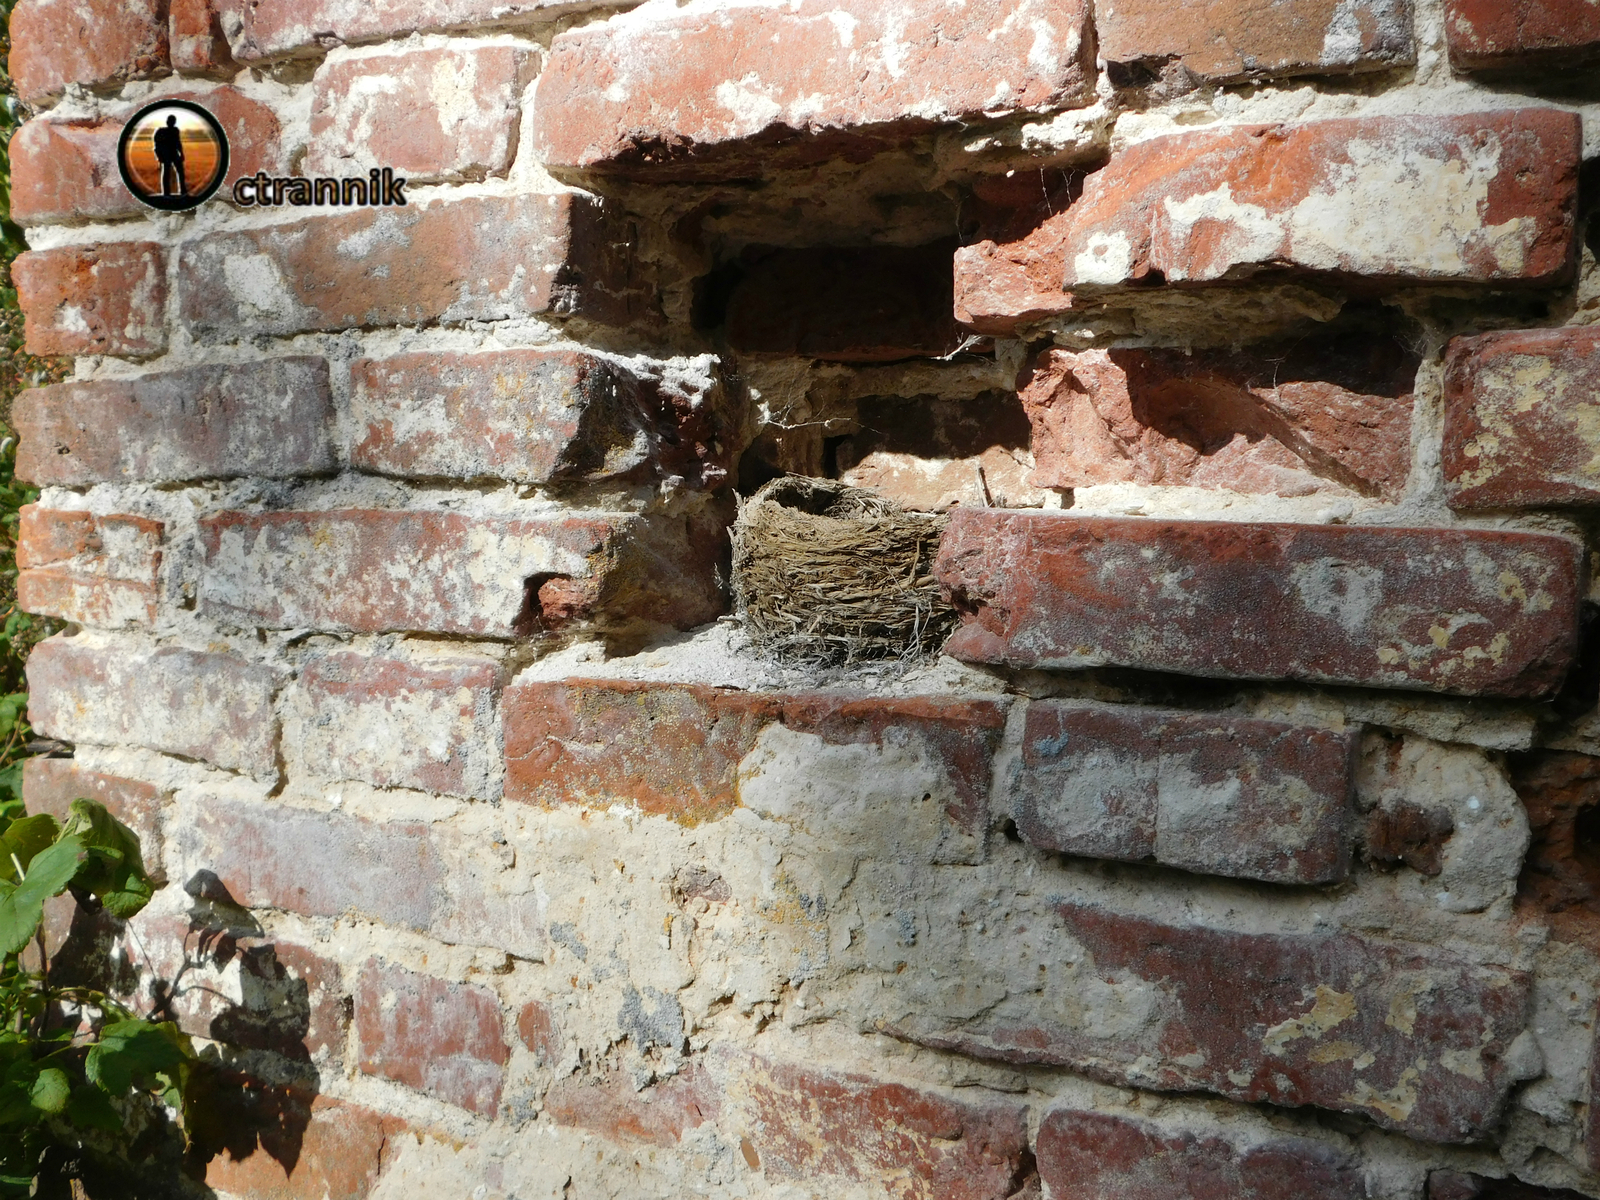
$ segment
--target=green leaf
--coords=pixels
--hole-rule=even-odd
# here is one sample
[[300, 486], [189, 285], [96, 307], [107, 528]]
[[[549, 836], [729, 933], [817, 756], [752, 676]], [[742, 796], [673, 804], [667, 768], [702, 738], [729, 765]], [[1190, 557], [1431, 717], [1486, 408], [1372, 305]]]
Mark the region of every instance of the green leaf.
[[77, 872], [87, 851], [76, 837], [65, 837], [35, 857], [23, 882], [17, 885], [0, 879], [0, 958], [16, 953], [24, 947], [39, 925], [45, 900], [64, 891]]
[[25, 871], [34, 857], [54, 842], [62, 831], [54, 817], [47, 813], [23, 817], [12, 822], [0, 838], [0, 877], [17, 882], [16, 868], [12, 861], [13, 857], [21, 863]]
[[123, 1129], [123, 1121], [105, 1093], [93, 1086], [85, 1084], [74, 1089], [64, 1112], [66, 1119], [79, 1128], [98, 1129], [115, 1135]]
[[53, 1115], [62, 1112], [68, 1104], [71, 1093], [70, 1079], [65, 1072], [57, 1068], [47, 1068], [38, 1075], [31, 1091], [31, 1102], [33, 1107], [47, 1114]]
[[89, 853], [72, 882], [97, 896], [112, 915], [124, 919], [138, 913], [153, 896], [154, 886], [143, 866], [138, 837], [96, 801], [80, 799], [72, 801], [65, 833], [80, 839]]
[[138, 1018], [131, 1018], [105, 1027], [101, 1032], [100, 1039], [87, 1053], [85, 1068], [88, 1080], [111, 1096], [124, 1096], [138, 1080], [148, 1081], [157, 1075], [185, 1065], [190, 1057], [186, 1039], [172, 1023], [153, 1024]]

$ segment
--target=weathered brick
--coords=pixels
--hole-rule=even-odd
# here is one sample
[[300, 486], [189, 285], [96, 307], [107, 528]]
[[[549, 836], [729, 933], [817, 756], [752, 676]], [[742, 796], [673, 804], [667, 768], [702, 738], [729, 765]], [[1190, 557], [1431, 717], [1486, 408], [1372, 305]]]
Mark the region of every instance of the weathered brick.
[[[737, 770], [765, 727], [774, 724], [816, 735], [831, 744], [882, 744], [890, 728], [917, 739], [948, 776], [948, 816], [963, 832], [979, 837], [985, 825], [991, 764], [1005, 720], [1005, 705], [992, 701], [925, 697], [895, 698], [807, 693], [779, 694], [706, 687], [595, 680], [514, 683], [504, 695], [508, 798], [542, 805], [591, 804], [604, 808], [622, 799], [648, 812], [691, 822], [722, 817], [738, 805]], [[588, 753], [587, 746], [606, 746], [606, 754]]]
[[242, 62], [289, 55], [320, 55], [336, 44], [382, 41], [413, 32], [471, 29], [546, 21], [574, 12], [621, 6], [627, 0], [385, 0], [379, 3], [361, 0], [218, 0], [234, 56]]
[[15, 560], [20, 570], [15, 587], [20, 609], [90, 626], [113, 627], [154, 623], [157, 612], [164, 523], [144, 517], [121, 515], [97, 516], [86, 511], [45, 509], [35, 504], [22, 508]]
[[40, 485], [80, 486], [123, 481], [171, 482], [244, 476], [282, 477], [332, 472], [336, 465], [331, 443], [334, 418], [327, 363], [320, 357], [292, 357], [250, 363], [197, 366], [125, 380], [56, 384], [24, 392], [15, 402], [14, 417], [21, 439], [17, 463], [18, 475]]
[[1338, 74], [1386, 69], [1416, 61], [1411, 0], [1363, 0], [1336, 6], [1325, 0], [1290, 0], [1263, 7], [1246, 0], [1204, 0], [1175, 7], [1160, 0], [1113, 0], [1097, 5], [1095, 19], [1100, 54], [1113, 68], [1143, 67], [1155, 73], [1176, 64], [1187, 76], [1226, 83], [1248, 78]]
[[1110, 665], [1225, 678], [1284, 679], [1499, 696], [1542, 697], [1555, 694], [1574, 661], [1585, 563], [1578, 545], [1561, 537], [1505, 532], [1124, 519], [957, 509], [944, 536], [935, 572], [967, 620], [947, 644], [946, 652], [963, 660], [1065, 670]]
[[583, 194], [472, 198], [326, 215], [272, 227], [212, 233], [185, 244], [179, 256], [178, 291], [182, 321], [200, 338], [231, 341], [254, 334], [278, 335], [384, 325], [421, 325], [542, 315], [577, 316], [616, 325], [658, 316], [657, 298], [638, 278], [631, 227], [609, 203]]
[[951, 269], [954, 241], [915, 247], [764, 249], [746, 252], [747, 269], [728, 300], [727, 336], [730, 347], [743, 353], [806, 357], [827, 361], [866, 362], [952, 355], [964, 338], [954, 319]]
[[204, 862], [221, 890], [214, 898], [251, 908], [276, 908], [311, 917], [340, 917], [353, 913], [399, 927], [423, 931], [444, 904], [442, 884], [443, 866], [427, 825], [414, 822], [372, 822], [350, 815], [211, 798], [201, 810], [196, 824], [205, 848]]
[[1005, 111], [1049, 111], [1089, 100], [1093, 87], [1093, 41], [1083, 0], [987, 0], [961, 5], [935, 0], [892, 11], [870, 0], [801, 0], [785, 7], [743, 6], [706, 13], [673, 13], [564, 33], [556, 38], [536, 92], [533, 131], [538, 154], [548, 165], [658, 178], [708, 177], [873, 154], [937, 126], [967, 122]]
[[500, 671], [498, 663], [476, 656], [421, 663], [344, 651], [315, 660], [302, 670], [297, 688], [305, 706], [296, 743], [305, 769], [322, 778], [359, 780], [380, 787], [402, 787], [498, 800], [501, 792], [501, 749], [495, 702]]
[[154, 868], [160, 864], [164, 852], [160, 821], [163, 792], [156, 787], [144, 782], [96, 772], [79, 767], [72, 759], [31, 757], [23, 761], [23, 801], [29, 813], [48, 812], [63, 822], [69, 817], [71, 801], [81, 798], [96, 800], [140, 838], [142, 856], [147, 866]]
[[358, 362], [352, 370], [353, 467], [402, 477], [501, 478], [523, 483], [586, 482], [676, 476], [711, 489], [728, 478], [742, 444], [739, 415], [718, 367], [709, 359], [679, 360], [659, 364], [625, 363], [570, 350], [526, 349], [465, 354], [424, 352]]
[[[25, 226], [145, 215], [149, 211], [122, 184], [116, 160], [117, 145], [124, 123], [136, 108], [130, 104], [99, 121], [40, 116], [22, 125], [10, 143], [12, 170], [12, 217]], [[228, 86], [204, 91], [178, 91], [165, 94], [172, 98], [190, 100], [202, 104], [223, 126], [229, 142], [229, 169], [223, 186], [262, 170], [274, 175], [288, 169], [280, 122], [271, 108]]]
[[356, 995], [355, 1022], [361, 1048], [360, 1068], [364, 1073], [387, 1078], [492, 1119], [497, 1113], [509, 1050], [504, 1040], [499, 1000], [490, 989], [470, 984], [457, 984], [373, 959], [363, 967]]
[[545, 1095], [544, 1108], [558, 1125], [583, 1128], [615, 1140], [642, 1142], [664, 1147], [676, 1145], [691, 1130], [717, 1120], [722, 1096], [714, 1083], [699, 1065], [691, 1062], [687, 1068], [640, 1091], [628, 1074], [613, 1071], [600, 1076], [572, 1075], [557, 1081]]
[[439, 49], [370, 56], [325, 63], [314, 78], [309, 152], [302, 172], [308, 176], [364, 174], [373, 167], [387, 167], [415, 182], [472, 179], [504, 175], [516, 153], [522, 93], [537, 72], [538, 56], [531, 47], [491, 46], [462, 50]]
[[518, 1034], [525, 1047], [534, 1054], [536, 1062], [542, 1066], [555, 1067], [562, 1058], [560, 1033], [553, 1013], [549, 1005], [538, 1001], [529, 1001], [519, 1011], [517, 1021]]
[[1350, 802], [1355, 744], [1350, 735], [1277, 722], [1156, 709], [1041, 701], [1029, 707], [1020, 764], [1012, 781], [1014, 818], [1024, 842], [1070, 854], [1135, 861], [1147, 859], [1197, 872], [1294, 884], [1334, 882], [1348, 875], [1352, 838]]
[[11, 269], [26, 322], [26, 350], [35, 355], [100, 354], [139, 357], [160, 353], [166, 346], [165, 311], [167, 292], [164, 252], [152, 242], [127, 242], [26, 252], [16, 258]]
[[275, 628], [299, 627], [374, 632], [412, 630], [510, 638], [582, 621], [624, 622], [635, 617], [688, 629], [712, 619], [723, 609], [715, 578], [717, 535], [692, 519], [652, 520], [635, 516], [474, 517], [446, 512], [339, 510], [324, 512], [223, 513], [201, 521], [202, 565], [198, 607], [210, 617]]
[[1445, 425], [1443, 457], [1447, 493], [1454, 508], [1467, 509], [1600, 503], [1600, 409], [1595, 400], [1600, 384], [1600, 329], [1586, 327], [1493, 333], [1453, 340], [1447, 352], [1445, 374]]
[[1212, 1132], [1117, 1115], [1055, 1106], [1044, 1116], [1035, 1146], [1041, 1179], [1051, 1195], [1083, 1200], [1189, 1200], [1202, 1196], [1226, 1197], [1230, 1200], [1365, 1200], [1368, 1194], [1362, 1166], [1352, 1153], [1308, 1138], [1280, 1135], [1243, 1142]]
[[977, 506], [1028, 507], [1041, 505], [1046, 496], [1030, 484], [1030, 424], [1014, 391], [988, 391], [968, 400], [947, 400], [933, 395], [868, 397], [857, 404], [855, 433], [834, 446], [839, 479], [856, 487], [871, 488], [912, 511], [937, 511], [958, 503]]
[[[1590, 851], [1590, 840], [1579, 831], [1589, 827], [1600, 809], [1600, 757], [1560, 751], [1534, 751], [1508, 757], [1509, 778], [1526, 811], [1531, 837], [1518, 887], [1519, 905], [1534, 911], [1560, 941], [1594, 942], [1600, 926], [1600, 859]], [[1591, 1105], [1595, 1134], [1588, 1145], [1600, 1166], [1600, 1104]], [[1595, 1081], [1600, 1084], [1600, 1059], [1597, 1055]]]
[[1068, 311], [1074, 293], [1155, 285], [1229, 282], [1267, 273], [1310, 276], [1372, 288], [1435, 284], [1555, 285], [1569, 278], [1575, 263], [1574, 217], [1581, 131], [1576, 116], [1547, 108], [1457, 116], [1403, 116], [1326, 120], [1274, 126], [1238, 126], [1155, 138], [1126, 148], [1084, 182], [1082, 198], [1013, 241], [982, 240], [957, 252], [955, 292], [958, 318], [979, 332], [1002, 333]]
[[102, 745], [126, 743], [201, 760], [268, 778], [276, 774], [277, 721], [272, 706], [280, 682], [274, 668], [249, 662], [230, 653], [188, 651], [173, 647], [149, 649], [81, 637], [54, 637], [34, 648], [28, 660], [29, 720], [40, 733], [69, 742]]
[[174, 1021], [186, 1032], [240, 1049], [273, 1053], [293, 1063], [337, 1063], [343, 1054], [348, 1021], [339, 965], [305, 947], [266, 937], [253, 922], [234, 928], [216, 911], [197, 906], [190, 914], [142, 921], [139, 933], [146, 964], [155, 977], [150, 990], [166, 1003]]
[[1005, 1061], [1069, 1066], [1096, 1078], [1156, 1090], [1209, 1091], [1246, 1102], [1317, 1107], [1362, 1114], [1378, 1124], [1426, 1141], [1463, 1142], [1480, 1139], [1497, 1125], [1514, 1079], [1506, 1051], [1528, 1024], [1531, 981], [1520, 971], [1475, 963], [1427, 946], [1374, 941], [1347, 934], [1254, 934], [1165, 923], [1064, 901], [1056, 909], [1070, 958], [1081, 958], [1082, 969], [1141, 1011], [1137, 1024], [1105, 1023], [1098, 1004], [1053, 1005], [1050, 1019], [984, 1015], [951, 1029], [914, 1018], [908, 1036], [921, 1043]]
[[10, 71], [21, 99], [30, 103], [60, 92], [71, 82], [97, 88], [164, 72], [168, 65], [168, 37], [165, 0], [122, 0], [85, 3], [80, 0], [20, 0], [10, 17]]
[[1020, 382], [1022, 400], [1034, 428], [1035, 486], [1067, 488], [1122, 482], [1194, 486], [1293, 495], [1328, 492], [1397, 498], [1405, 484], [1411, 457], [1411, 422], [1418, 357], [1395, 340], [1355, 334], [1233, 353], [1128, 349], [1045, 352]]
[[[176, 72], [205, 74], [226, 72], [236, 67], [221, 27], [220, 16], [212, 0], [168, 0], [169, 48], [171, 65]], [[230, 132], [230, 157], [233, 151], [232, 136]]]
[[344, 813], [212, 799], [208, 800], [197, 821], [204, 849], [202, 860], [218, 892], [212, 898], [252, 908], [276, 908], [309, 917], [340, 917], [352, 914], [429, 935], [448, 944], [488, 947], [535, 961], [544, 957], [547, 939], [535, 897], [518, 887], [499, 859], [486, 859], [482, 844], [445, 826], [413, 822], [375, 822]]
[[1004, 1200], [1017, 1192], [1028, 1171], [1027, 1108], [1009, 1099], [955, 1100], [933, 1091], [805, 1065], [727, 1055], [724, 1114], [746, 1130], [747, 1160], [769, 1176], [816, 1184], [828, 1176], [876, 1186], [913, 1200]]
[[1446, 31], [1451, 64], [1459, 71], [1533, 70], [1587, 66], [1600, 59], [1600, 11], [1584, 0], [1447, 0]]
[[215, 1154], [205, 1166], [204, 1184], [215, 1192], [261, 1200], [366, 1200], [383, 1170], [385, 1144], [404, 1129], [403, 1122], [356, 1105], [337, 1101], [306, 1087], [265, 1084], [230, 1073], [211, 1087], [200, 1109], [205, 1130], [195, 1141]]

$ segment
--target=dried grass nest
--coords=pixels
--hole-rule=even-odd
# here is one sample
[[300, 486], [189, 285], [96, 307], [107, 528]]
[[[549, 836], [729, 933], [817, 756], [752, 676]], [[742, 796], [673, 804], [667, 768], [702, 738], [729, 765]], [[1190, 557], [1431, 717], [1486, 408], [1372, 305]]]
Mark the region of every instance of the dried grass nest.
[[907, 511], [878, 494], [830, 480], [791, 476], [772, 480], [741, 506], [733, 528], [733, 579], [737, 604], [753, 645], [761, 652], [790, 665], [831, 666], [873, 659], [907, 659], [939, 650], [957, 622], [957, 613], [942, 596], [931, 572], [947, 517]]

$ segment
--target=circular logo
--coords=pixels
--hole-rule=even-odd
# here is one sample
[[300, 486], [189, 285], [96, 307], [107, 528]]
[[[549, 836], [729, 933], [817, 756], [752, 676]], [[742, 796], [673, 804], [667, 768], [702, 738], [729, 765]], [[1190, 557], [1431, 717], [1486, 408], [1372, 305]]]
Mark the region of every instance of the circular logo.
[[122, 180], [131, 193], [144, 204], [165, 211], [185, 211], [195, 208], [216, 192], [226, 176], [229, 158], [227, 140], [221, 124], [201, 106], [185, 100], [160, 100], [139, 110], [125, 125], [118, 145], [118, 162]]

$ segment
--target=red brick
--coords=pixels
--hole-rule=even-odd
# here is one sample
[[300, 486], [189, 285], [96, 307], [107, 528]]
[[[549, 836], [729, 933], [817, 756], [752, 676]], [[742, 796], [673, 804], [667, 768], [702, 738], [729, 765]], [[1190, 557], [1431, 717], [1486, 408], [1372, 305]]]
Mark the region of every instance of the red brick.
[[713, 619], [723, 610], [714, 575], [717, 534], [691, 520], [651, 520], [635, 516], [474, 517], [446, 512], [340, 510], [324, 512], [223, 513], [201, 521], [202, 564], [199, 610], [218, 619], [274, 628], [311, 628], [374, 632], [408, 630], [509, 638], [585, 621], [621, 623], [638, 618], [688, 629]]
[[1133, 861], [1147, 859], [1197, 872], [1294, 884], [1335, 882], [1348, 875], [1352, 838], [1350, 803], [1354, 740], [1350, 735], [1268, 721], [1156, 709], [1041, 701], [1029, 707], [1020, 766], [1012, 782], [1013, 815], [1024, 842], [1070, 854]]
[[555, 1067], [562, 1059], [562, 1040], [554, 1015], [549, 1005], [538, 1001], [530, 1001], [519, 1010], [517, 1021], [518, 1034], [525, 1047], [533, 1053], [539, 1066]]
[[492, 1119], [497, 1113], [509, 1051], [503, 1037], [499, 1000], [490, 989], [470, 984], [455, 984], [373, 959], [364, 966], [357, 990], [355, 1021], [361, 1048], [360, 1069], [367, 1074], [387, 1078]]
[[1177, 64], [1187, 76], [1215, 82], [1231, 82], [1249, 78], [1339, 74], [1386, 69], [1415, 62], [1411, 0], [1357, 0], [1352, 4], [1331, 5], [1325, 0], [1290, 0], [1263, 7], [1248, 0], [1204, 0], [1175, 7], [1160, 0], [1113, 0], [1098, 5], [1095, 14], [1100, 56], [1113, 66], [1113, 79], [1118, 66], [1143, 65], [1155, 70]]
[[545, 21], [574, 12], [620, 6], [626, 0], [406, 0], [402, 2], [354, 0], [219, 0], [235, 56], [242, 62], [291, 55], [319, 55], [336, 44], [382, 41], [414, 32], [491, 27]]
[[932, 395], [868, 397], [856, 405], [857, 432], [834, 446], [840, 479], [854, 486], [873, 489], [912, 511], [937, 511], [958, 503], [981, 507], [988, 501], [1000, 507], [1029, 507], [1043, 504], [1044, 494], [1031, 486], [1030, 425], [1016, 393], [996, 389], [967, 400], [951, 400]]
[[1366, 1200], [1368, 1193], [1361, 1163], [1349, 1152], [1305, 1138], [1277, 1134], [1247, 1145], [1216, 1133], [1162, 1125], [1138, 1118], [1055, 1107], [1045, 1115], [1039, 1131], [1036, 1150], [1041, 1178], [1052, 1194], [1080, 1200], [1184, 1200], [1214, 1196], [1231, 1200]]
[[16, 554], [20, 574], [16, 582], [18, 606], [24, 610], [90, 626], [111, 627], [154, 623], [157, 613], [164, 523], [143, 517], [119, 515], [98, 516], [84, 511], [50, 510], [35, 504], [22, 508]]
[[945, 533], [935, 571], [967, 620], [948, 642], [945, 652], [967, 661], [1058, 669], [1117, 666], [1226, 678], [1279, 679], [1531, 698], [1553, 695], [1574, 663], [1584, 568], [1581, 549], [1563, 537], [1505, 532], [1098, 518], [957, 509]]
[[207, 653], [168, 647], [153, 650], [78, 637], [55, 636], [34, 649], [28, 659], [29, 720], [41, 734], [70, 742], [104, 746], [125, 743], [197, 759], [267, 778], [276, 776], [277, 721], [272, 706], [280, 682], [274, 668], [249, 662], [230, 653]]
[[1494, 333], [1453, 340], [1446, 354], [1443, 464], [1451, 506], [1460, 509], [1600, 504], [1600, 424], [1594, 398], [1600, 387], [1600, 328], [1568, 328]]
[[97, 88], [165, 72], [168, 64], [167, 26], [164, 0], [20, 0], [11, 14], [9, 68], [21, 99], [30, 103], [60, 92], [70, 82]]
[[[169, 44], [171, 66], [177, 72], [203, 74], [226, 73], [236, 68], [226, 39], [223, 33], [216, 6], [211, 0], [168, 0]], [[230, 155], [234, 149], [230, 133]]]
[[817, 1184], [827, 1176], [876, 1186], [906, 1200], [1005, 1200], [1018, 1190], [1028, 1167], [1027, 1107], [1014, 1101], [998, 1099], [955, 1100], [933, 1091], [803, 1065], [730, 1056], [726, 1059], [725, 1114], [742, 1123], [752, 1153], [767, 1177]]
[[244, 476], [279, 477], [333, 472], [336, 465], [331, 443], [334, 415], [326, 360], [318, 357], [292, 357], [250, 363], [197, 366], [125, 380], [56, 384], [26, 391], [16, 400], [13, 417], [21, 438], [17, 463], [18, 475], [40, 485], [84, 486], [102, 482], [172, 482]]
[[1451, 64], [1459, 71], [1533, 70], [1585, 66], [1600, 60], [1600, 12], [1586, 0], [1447, 0], [1446, 29]]
[[351, 815], [209, 798], [196, 823], [206, 852], [203, 859], [220, 892], [210, 898], [251, 908], [275, 908], [310, 917], [341, 917], [354, 913], [397, 927], [424, 931], [446, 904], [442, 887], [443, 865], [426, 824], [411, 822], [374, 823]]
[[380, 787], [401, 787], [495, 800], [500, 797], [500, 738], [495, 706], [500, 670], [496, 662], [462, 655], [461, 659], [422, 663], [344, 652], [314, 660], [302, 670], [298, 687], [307, 707], [296, 743], [302, 764], [311, 773], [322, 778], [359, 780]]
[[[1525, 808], [1531, 836], [1518, 886], [1518, 907], [1549, 926], [1555, 940], [1585, 944], [1600, 951], [1600, 856], [1593, 853], [1591, 839], [1583, 833], [1600, 810], [1600, 757], [1559, 751], [1537, 751], [1508, 757], [1509, 779]], [[1600, 1103], [1591, 1105], [1592, 1134], [1588, 1144], [1596, 1165], [1600, 1167]], [[1600, 1084], [1600, 1043], [1597, 1039], [1594, 1084]]]
[[199, 1108], [206, 1114], [206, 1132], [198, 1140], [203, 1147], [215, 1146], [215, 1155], [205, 1167], [204, 1182], [210, 1190], [259, 1200], [363, 1200], [376, 1185], [383, 1166], [386, 1142], [404, 1127], [399, 1120], [315, 1093], [311, 1088], [250, 1083], [218, 1086]]
[[78, 766], [72, 759], [33, 757], [23, 761], [23, 800], [29, 813], [50, 813], [64, 823], [69, 817], [71, 801], [81, 798], [96, 800], [138, 836], [145, 865], [155, 869], [162, 860], [163, 844], [160, 820], [163, 797], [161, 790], [148, 783], [91, 771]]
[[212, 233], [185, 244], [179, 258], [178, 289], [182, 321], [201, 339], [230, 341], [254, 334], [278, 335], [385, 325], [424, 325], [545, 315], [582, 317], [611, 324], [654, 319], [658, 313], [656, 296], [636, 277], [631, 226], [608, 203], [583, 194], [475, 198], [357, 211], [262, 228]]
[[343, 1055], [348, 1022], [339, 965], [304, 947], [267, 938], [252, 922], [233, 928], [214, 910], [195, 909], [188, 915], [141, 921], [138, 940], [159, 988], [174, 1021], [189, 1035], [215, 1040], [235, 1049], [273, 1053], [293, 1063], [336, 1063]]
[[722, 1096], [701, 1066], [691, 1063], [681, 1073], [659, 1080], [642, 1090], [636, 1088], [630, 1076], [617, 1070], [597, 1077], [574, 1075], [557, 1081], [545, 1095], [544, 1108], [558, 1125], [587, 1129], [613, 1140], [641, 1142], [665, 1147], [677, 1145], [687, 1132], [718, 1119]]
[[[689, 823], [722, 817], [738, 806], [737, 771], [741, 759], [752, 750], [763, 729], [774, 724], [821, 737], [826, 743], [883, 745], [890, 728], [917, 739], [948, 775], [947, 811], [955, 826], [970, 836], [980, 837], [986, 825], [991, 764], [1005, 721], [1005, 705], [991, 701], [925, 697], [893, 698], [821, 693], [760, 693], [691, 685], [667, 685], [599, 680], [514, 683], [504, 696], [508, 799], [546, 805], [591, 804], [604, 809], [619, 800]], [[592, 746], [606, 746], [605, 755], [586, 752]]]
[[1418, 358], [1394, 340], [1355, 336], [1311, 340], [1239, 354], [1132, 349], [1045, 352], [1022, 381], [1022, 400], [1034, 427], [1035, 486], [1069, 488], [1121, 482], [1193, 486], [1292, 495], [1329, 492], [1397, 499], [1405, 484], [1411, 457], [1411, 423]]
[[309, 176], [363, 174], [376, 165], [418, 182], [504, 176], [516, 153], [522, 93], [537, 71], [538, 55], [531, 47], [491, 46], [460, 50], [440, 49], [362, 57], [323, 64], [314, 79], [309, 154], [301, 172]]
[[[1152, 285], [1231, 282], [1259, 276], [1306, 276], [1373, 289], [1424, 284], [1554, 285], [1569, 279], [1575, 264], [1574, 216], [1581, 138], [1576, 116], [1546, 108], [1447, 117], [1403, 116], [1329, 120], [1270, 126], [1236, 126], [1156, 138], [1130, 146], [1084, 182], [1082, 198], [1014, 241], [982, 240], [956, 253], [956, 316], [979, 332], [1004, 333], [1070, 310], [1074, 293]], [[1418, 211], [1432, 214], [1419, 226]]]
[[530, 349], [465, 354], [425, 352], [357, 362], [352, 372], [352, 416], [356, 432], [350, 460], [356, 468], [405, 477], [500, 478], [522, 483], [584, 482], [676, 476], [712, 489], [726, 481], [742, 446], [741, 417], [719, 371], [709, 359], [659, 364], [651, 371], [577, 351]]
[[1531, 981], [1520, 971], [1478, 964], [1423, 945], [1378, 942], [1344, 934], [1253, 934], [1159, 922], [1063, 901], [1057, 908], [1065, 954], [1083, 956], [1082, 970], [1150, 1009], [1135, 1025], [1102, 1022], [1098, 1006], [1051, 1007], [1062, 1016], [1050, 1021], [987, 1013], [953, 1029], [919, 1016], [903, 1032], [917, 1042], [1008, 1062], [1058, 1064], [1110, 1082], [1164, 1091], [1209, 1091], [1244, 1102], [1317, 1107], [1365, 1115], [1379, 1125], [1428, 1142], [1464, 1142], [1482, 1139], [1497, 1125], [1514, 1079], [1505, 1059], [1508, 1048], [1528, 1024]]
[[1049, 111], [1090, 100], [1094, 83], [1093, 41], [1083, 0], [981, 0], [958, 7], [930, 2], [891, 12], [872, 0], [800, 0], [784, 7], [746, 6], [708, 13], [677, 13], [566, 32], [556, 38], [536, 92], [534, 137], [540, 160], [562, 167], [662, 178], [708, 177], [825, 161], [842, 155], [857, 159], [905, 142], [930, 128], [982, 119], [1004, 111]]
[[100, 354], [139, 357], [160, 353], [166, 346], [165, 313], [167, 290], [164, 253], [159, 245], [149, 242], [126, 242], [25, 252], [14, 261], [12, 271], [26, 325], [26, 350], [33, 355]]
[[[122, 184], [115, 157], [122, 126], [137, 108], [130, 105], [113, 110], [111, 118], [99, 121], [38, 117], [24, 125], [14, 136], [10, 148], [12, 167], [12, 217], [25, 226], [144, 215], [150, 212]], [[223, 126], [229, 142], [229, 170], [224, 184], [262, 170], [274, 175], [288, 169], [280, 124], [272, 109], [229, 86], [206, 91], [180, 90], [164, 95], [201, 103]]]
[[951, 265], [955, 242], [942, 242], [920, 247], [811, 248], [792, 250], [766, 248], [745, 254], [749, 266], [728, 301], [727, 340], [732, 349], [749, 354], [797, 356], [829, 361], [868, 362], [954, 354], [964, 340], [952, 314]]

